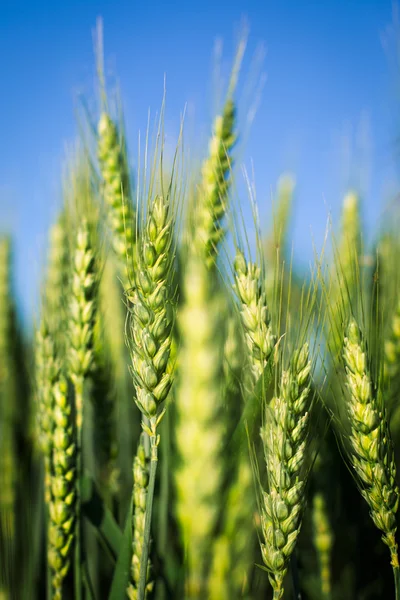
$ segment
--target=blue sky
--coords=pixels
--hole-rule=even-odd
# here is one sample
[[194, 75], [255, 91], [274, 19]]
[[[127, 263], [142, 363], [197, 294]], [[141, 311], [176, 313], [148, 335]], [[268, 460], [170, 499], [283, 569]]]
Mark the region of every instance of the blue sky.
[[[38, 276], [46, 242], [46, 233], [60, 203], [61, 168], [66, 145], [75, 139], [77, 132], [74, 110], [78, 93], [83, 92], [92, 105], [95, 100], [95, 75], [92, 32], [99, 14], [104, 20], [106, 62], [120, 79], [133, 166], [139, 128], [144, 132], [149, 107], [154, 114], [162, 100], [164, 73], [167, 78], [167, 135], [175, 136], [184, 104], [188, 105], [188, 138], [194, 142], [193, 154], [205, 148], [198, 140], [205, 141], [216, 104], [216, 91], [213, 82], [213, 47], [217, 37], [224, 41], [223, 73], [227, 73], [243, 17], [248, 21], [250, 34], [241, 83], [256, 89], [251, 61], [261, 43], [267, 50], [261, 71], [267, 76], [255, 121], [243, 141], [240, 158], [249, 167], [253, 159], [258, 199], [263, 225], [267, 230], [271, 191], [281, 173], [289, 170], [296, 175], [297, 187], [293, 233], [296, 261], [304, 267], [312, 257], [312, 234], [320, 245], [330, 209], [337, 220], [344, 191], [351, 184], [363, 193], [367, 230], [371, 232], [397, 185], [396, 144], [399, 123], [396, 79], [393, 66], [396, 56], [394, 39], [389, 40], [389, 51], [384, 49], [381, 36], [393, 21], [391, 0], [281, 0], [213, 2], [206, 0], [163, 2], [113, 1], [25, 2], [0, 0], [0, 139], [0, 229], [13, 231], [15, 239], [17, 293], [25, 318], [29, 318], [37, 296]], [[239, 104], [239, 127], [244, 125], [249, 101]]]

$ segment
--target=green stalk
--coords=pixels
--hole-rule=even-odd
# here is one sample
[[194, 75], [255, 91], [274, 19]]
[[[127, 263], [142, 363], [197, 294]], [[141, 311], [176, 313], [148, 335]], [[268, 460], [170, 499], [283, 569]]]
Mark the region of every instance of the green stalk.
[[397, 546], [396, 544], [390, 548], [391, 558], [391, 562], [393, 570], [395, 589], [395, 600], [400, 600], [400, 570], [398, 557]]
[[169, 494], [170, 450], [170, 416], [169, 411], [166, 411], [163, 438], [163, 442], [161, 458], [162, 459], [161, 468], [160, 497], [160, 509], [159, 532], [159, 550], [164, 561], [167, 549], [168, 525], [168, 510], [169, 504], [168, 502]]
[[281, 600], [283, 596], [283, 589], [281, 588], [279, 589], [274, 589], [273, 594], [273, 600]]
[[393, 567], [394, 585], [394, 594], [395, 600], [400, 600], [400, 580], [399, 582], [400, 576], [400, 571], [399, 567]]
[[155, 433], [150, 437], [151, 457], [150, 466], [149, 481], [146, 501], [145, 526], [143, 540], [143, 549], [140, 567], [140, 575], [138, 587], [138, 600], [145, 600], [145, 593], [147, 578], [147, 569], [149, 552], [150, 536], [152, 512], [156, 473], [158, 460], [158, 449], [157, 438], [154, 427], [153, 432]]
[[400, 600], [400, 570], [399, 566], [393, 566], [393, 570], [395, 587], [395, 600]]

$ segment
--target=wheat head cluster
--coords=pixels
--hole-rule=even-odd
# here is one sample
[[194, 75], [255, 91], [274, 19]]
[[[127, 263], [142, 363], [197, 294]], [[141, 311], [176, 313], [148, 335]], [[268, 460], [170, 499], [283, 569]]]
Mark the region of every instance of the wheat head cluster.
[[[186, 158], [185, 127], [183, 120], [172, 157], [164, 151], [165, 102], [148, 133], [142, 157], [129, 154], [122, 109], [104, 75], [101, 42], [97, 54], [99, 100], [95, 111], [86, 111], [80, 139], [62, 167], [62, 203], [49, 233], [40, 285], [40, 300], [32, 334], [21, 326], [15, 294], [12, 235], [2, 231], [0, 241], [0, 600], [123, 600], [240, 600], [295, 598], [318, 600], [400, 598], [400, 573], [397, 537], [399, 494], [396, 471], [400, 453], [400, 278], [398, 268], [400, 241], [394, 209], [368, 246], [362, 226], [362, 201], [356, 189], [345, 193], [340, 224], [328, 227], [326, 242], [307, 272], [298, 271], [289, 236], [296, 182], [290, 174], [281, 176], [271, 199], [272, 217], [264, 232], [249, 176], [238, 168], [241, 114], [238, 99], [245, 42], [240, 41], [226, 90], [210, 127], [209, 139], [200, 168]], [[246, 222], [251, 214], [253, 240]]]

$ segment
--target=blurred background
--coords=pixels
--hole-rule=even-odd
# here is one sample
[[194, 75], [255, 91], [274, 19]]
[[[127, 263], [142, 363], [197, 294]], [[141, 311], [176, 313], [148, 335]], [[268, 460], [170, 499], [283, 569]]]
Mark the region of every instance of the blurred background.
[[[318, 247], [323, 241], [329, 213], [337, 221], [344, 192], [352, 186], [362, 195], [367, 232], [378, 222], [386, 206], [395, 200], [398, 187], [399, 87], [398, 68], [400, 27], [397, 7], [388, 0], [263, 1], [197, 2], [133, 2], [129, 1], [9, 2], [2, 0], [0, 7], [0, 67], [1, 71], [0, 118], [0, 229], [14, 233], [18, 301], [26, 324], [31, 322], [38, 297], [38, 278], [43, 261], [48, 227], [54, 219], [62, 200], [60, 167], [66, 155], [66, 147], [78, 134], [77, 116], [83, 101], [96, 107], [97, 95], [93, 32], [97, 16], [103, 16], [106, 72], [120, 84], [133, 172], [137, 166], [137, 134], [146, 130], [149, 109], [154, 117], [161, 104], [166, 77], [166, 143], [174, 146], [181, 116], [186, 106], [185, 137], [193, 158], [204, 155], [211, 120], [223, 92], [237, 40], [244, 27], [249, 29], [248, 46], [241, 75], [243, 95], [239, 97], [238, 128], [242, 136], [239, 162], [254, 170], [262, 226], [268, 228], [272, 191], [281, 172], [292, 172], [296, 179], [293, 232], [295, 264], [305, 269], [313, 255], [313, 239]], [[215, 49], [222, 42], [221, 80], [218, 75]]]

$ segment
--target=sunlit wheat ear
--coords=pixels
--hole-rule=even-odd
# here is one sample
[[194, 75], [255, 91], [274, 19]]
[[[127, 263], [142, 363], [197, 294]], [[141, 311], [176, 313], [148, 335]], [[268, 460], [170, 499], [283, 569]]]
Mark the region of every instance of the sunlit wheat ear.
[[50, 241], [49, 245], [46, 276], [45, 291], [46, 318], [49, 324], [50, 329], [54, 332], [55, 342], [58, 348], [58, 352], [62, 355], [65, 350], [66, 314], [65, 315], [64, 293], [68, 285], [69, 267], [68, 237], [66, 230], [66, 221], [65, 214], [62, 214], [50, 230]]
[[194, 218], [194, 237], [193, 241], [195, 249], [204, 259], [209, 268], [214, 264], [218, 251], [218, 246], [224, 235], [222, 222], [227, 209], [228, 194], [231, 181], [232, 159], [232, 151], [236, 138], [234, 131], [235, 121], [235, 106], [232, 99], [228, 97], [221, 115], [216, 117], [213, 127], [213, 133], [209, 145], [209, 154], [202, 167], [202, 176], [197, 195]]
[[75, 522], [76, 480], [76, 448], [71, 405], [68, 396], [68, 387], [65, 379], [61, 377], [53, 386], [53, 428], [51, 438], [52, 456], [51, 465], [49, 514], [48, 545], [48, 561], [52, 574], [53, 600], [60, 600], [63, 596], [62, 592], [63, 582], [69, 570], [72, 546], [74, 541]]
[[[245, 447], [239, 455], [224, 511], [224, 522], [223, 531], [214, 546], [214, 555], [213, 568], [210, 579], [209, 588], [211, 598], [229, 597], [246, 588], [246, 581], [251, 563], [251, 553], [253, 549], [252, 523], [255, 506], [255, 495], [250, 460]], [[256, 384], [263, 372], [275, 343], [275, 337], [272, 332], [265, 292], [264, 279], [261, 274], [261, 270], [256, 264], [247, 262], [242, 252], [238, 251], [234, 263], [234, 290], [239, 302], [239, 318], [243, 326], [245, 346], [246, 363], [250, 368], [250, 377], [246, 376], [245, 392], [252, 393]]]
[[355, 192], [349, 192], [345, 197], [343, 202], [339, 237], [334, 243], [334, 263], [333, 270], [330, 276], [329, 293], [330, 321], [329, 342], [334, 360], [340, 363], [340, 355], [345, 324], [343, 324], [349, 309], [355, 309], [360, 298], [358, 292], [360, 285], [361, 272], [362, 236], [360, 213], [360, 200]]
[[175, 431], [175, 442], [179, 458], [175, 471], [176, 501], [176, 515], [182, 533], [187, 569], [185, 594], [189, 598], [205, 597], [209, 565], [207, 559], [210, 553], [212, 534], [219, 515], [219, 502], [224, 476], [222, 454], [225, 437], [225, 425], [223, 411], [223, 320], [219, 294], [214, 292], [208, 269], [201, 258], [190, 254], [184, 266], [183, 304], [178, 312], [178, 321], [181, 338], [181, 346], [179, 354], [179, 383], [176, 394], [177, 421]]
[[366, 348], [359, 327], [353, 318], [348, 325], [344, 341], [343, 356], [346, 374], [346, 383], [348, 391], [346, 407], [350, 426], [349, 459], [359, 480], [362, 494], [369, 505], [371, 516], [376, 526], [382, 533], [382, 539], [390, 549], [392, 567], [399, 569], [396, 538], [396, 517], [399, 501], [399, 490], [396, 484], [396, 468], [393, 455], [393, 448], [387, 420], [386, 412], [381, 399], [379, 390], [374, 387], [369, 370]]
[[340, 260], [342, 273], [346, 280], [354, 285], [357, 281], [354, 281], [355, 274], [354, 265], [356, 261], [360, 259], [360, 255], [362, 250], [361, 227], [360, 214], [360, 199], [354, 191], [347, 193], [343, 201], [340, 238]]
[[68, 359], [69, 365], [69, 375], [75, 387], [76, 401], [76, 416], [78, 432], [81, 432], [83, 416], [83, 384], [92, 367], [93, 357], [93, 338], [95, 311], [95, 305], [97, 281], [95, 266], [95, 258], [88, 225], [85, 220], [80, 226], [77, 232], [75, 246], [72, 259], [72, 278], [69, 305], [69, 324], [68, 328], [69, 344]]
[[262, 492], [261, 511], [261, 520], [263, 539], [261, 543], [262, 558], [269, 574], [269, 578], [274, 591], [274, 598], [278, 599], [283, 597], [283, 580], [300, 531], [301, 522], [306, 502], [306, 488], [310, 457], [310, 413], [312, 402], [310, 391], [310, 379], [311, 363], [309, 357], [308, 345], [304, 344], [301, 348], [293, 353], [290, 361], [289, 368], [282, 373], [277, 394], [265, 408], [265, 422], [261, 431], [267, 474], [267, 488]]
[[123, 140], [117, 126], [108, 113], [104, 111], [101, 115], [98, 126], [98, 155], [103, 185], [103, 194], [111, 237], [113, 249], [117, 258], [122, 283], [125, 290], [130, 288], [134, 280], [134, 271], [133, 266], [135, 237], [135, 215], [132, 204], [130, 189], [128, 165], [126, 163], [126, 154], [123, 144]]
[[[276, 276], [280, 269], [280, 264], [286, 259], [288, 251], [288, 231], [293, 209], [293, 198], [295, 186], [295, 180], [291, 174], [284, 174], [278, 179], [276, 195], [273, 206], [273, 217], [272, 226], [263, 244], [265, 259], [265, 284], [267, 297], [269, 302], [273, 303], [275, 295]], [[279, 310], [279, 306], [275, 308]]]
[[257, 382], [263, 372], [269, 357], [274, 347], [276, 340], [271, 327], [271, 318], [268, 310], [264, 279], [260, 268], [254, 263], [248, 262], [241, 251], [238, 251], [234, 260], [235, 291], [240, 303], [240, 314], [245, 333], [245, 337], [252, 374], [253, 385]]
[[[245, 446], [241, 451], [237, 445], [232, 444], [234, 451], [224, 458], [225, 469], [230, 473], [228, 490], [221, 500], [222, 510], [222, 526], [219, 535], [212, 543], [212, 561], [208, 584], [208, 592], [210, 600], [226, 600], [236, 597], [247, 589], [247, 576], [252, 563], [252, 551], [254, 547], [254, 540], [251, 534], [251, 528], [255, 498], [253, 480], [249, 456]], [[243, 332], [240, 326], [240, 318], [237, 313], [229, 314], [224, 346], [223, 361], [224, 384], [221, 390], [226, 416], [226, 439], [230, 442], [235, 434], [242, 409], [242, 401], [241, 384], [246, 355]]]
[[168, 368], [172, 341], [172, 327], [175, 316], [176, 300], [172, 271], [175, 255], [173, 238], [176, 214], [169, 197], [157, 196], [149, 201], [144, 225], [137, 248], [135, 280], [132, 292], [128, 295], [129, 321], [127, 332], [127, 342], [129, 346], [131, 359], [131, 371], [136, 392], [135, 401], [143, 417], [142, 427], [150, 439], [150, 475], [144, 528], [141, 543], [135, 538], [136, 549], [142, 547], [139, 569], [141, 573], [136, 581], [139, 600], [143, 600], [147, 584], [151, 515], [158, 456], [159, 435], [157, 429], [165, 411], [164, 404], [168, 396], [173, 380], [173, 372]]
[[145, 228], [141, 235], [138, 250], [134, 292], [129, 298], [131, 302], [129, 321], [129, 336], [128, 340], [132, 361], [131, 370], [136, 391], [136, 403], [143, 416], [149, 419], [151, 432], [155, 432], [158, 422], [162, 415], [162, 405], [168, 395], [172, 382], [171, 374], [167, 371], [172, 339], [172, 328], [176, 303], [175, 292], [172, 285], [172, 265], [175, 257], [173, 243], [174, 216], [169, 199], [156, 195], [149, 208]]
[[51, 334], [45, 318], [42, 316], [42, 321], [40, 326], [36, 333], [35, 344], [35, 389], [37, 421], [39, 433], [38, 438], [39, 446], [44, 459], [45, 471], [45, 500], [48, 505], [50, 499], [51, 463], [54, 401], [53, 390], [59, 375], [60, 365], [56, 357], [55, 346], [53, 338]]
[[[140, 569], [143, 547], [147, 491], [149, 480], [149, 461], [146, 455], [144, 445], [144, 436], [142, 433], [138, 446], [133, 465], [133, 483], [134, 487], [133, 491], [134, 499], [133, 528], [132, 558], [131, 565], [131, 582], [126, 593], [131, 600], [137, 600], [138, 596], [138, 587], [140, 575]], [[148, 561], [146, 582], [146, 595], [151, 592], [154, 584], [151, 580], [151, 568], [150, 561]]]

